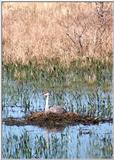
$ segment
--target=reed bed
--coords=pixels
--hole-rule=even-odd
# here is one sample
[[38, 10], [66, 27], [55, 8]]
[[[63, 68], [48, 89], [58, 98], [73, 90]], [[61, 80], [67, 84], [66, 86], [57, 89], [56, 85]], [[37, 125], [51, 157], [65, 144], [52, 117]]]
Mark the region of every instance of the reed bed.
[[29, 61], [29, 63], [25, 65], [21, 65], [20, 63], [16, 63], [4, 64], [3, 67], [3, 74], [4, 72], [3, 78], [5, 75], [5, 74], [13, 80], [20, 81], [24, 81], [22, 80], [29, 81], [37, 81], [39, 84], [39, 86], [45, 86], [41, 83], [45, 84], [51, 88], [55, 87], [62, 85], [63, 87], [69, 87], [74, 85], [72, 84], [78, 84], [82, 83], [81, 85], [82, 87], [82, 84], [87, 84], [92, 85], [97, 84], [103, 86], [104, 89], [107, 89], [108, 86], [106, 85], [110, 84], [110, 83], [112, 79], [112, 63], [107, 63], [105, 59], [103, 61], [92, 58], [81, 59], [81, 58], [77, 60], [72, 60], [68, 67], [64, 66], [60, 63], [60, 59], [45, 59], [45, 64], [44, 62], [43, 67], [41, 64], [37, 65], [36, 62], [37, 61]]
[[[45, 90], [50, 92], [50, 98], [51, 106], [56, 103], [56, 105], [64, 105], [65, 109], [70, 112], [76, 112], [82, 115], [87, 115], [91, 117], [97, 116], [98, 117], [112, 117], [112, 98], [111, 93], [112, 89], [111, 82], [112, 81], [111, 66], [102, 64], [98, 61], [92, 61], [92, 64], [87, 63], [92, 67], [86, 68], [80, 68], [79, 64], [75, 63], [75, 65], [73, 64], [72, 68], [64, 69], [63, 68], [55, 71], [55, 74], [51, 74], [50, 72], [36, 68], [35, 70], [31, 67], [28, 66], [24, 67], [20, 65], [16, 68], [13, 66], [9, 66], [12, 68], [4, 68], [4, 72], [2, 84], [3, 90], [3, 95], [2, 104], [3, 110], [7, 110], [7, 106], [11, 110], [16, 107], [19, 109], [23, 109], [23, 115], [31, 111], [43, 111], [45, 104], [39, 104], [39, 100], [43, 98], [42, 94]], [[91, 78], [94, 74], [95, 78]], [[95, 63], [97, 65], [91, 65]]]
[[60, 59], [60, 63], [64, 66], [69, 66], [72, 61], [80, 58], [84, 59], [88, 57], [93, 57], [102, 61], [104, 59], [108, 62], [112, 62], [112, 3], [102, 2], [98, 2], [86, 3], [82, 2], [78, 3], [62, 2], [52, 2], [46, 3], [42, 2], [29, 2], [31, 3], [23, 2], [2, 2], [2, 31], [3, 59], [3, 63], [6, 64], [12, 63], [16, 65], [18, 62], [22, 65], [29, 65], [29, 62], [34, 62], [35, 60], [36, 65], [40, 65], [44, 66], [46, 59]]

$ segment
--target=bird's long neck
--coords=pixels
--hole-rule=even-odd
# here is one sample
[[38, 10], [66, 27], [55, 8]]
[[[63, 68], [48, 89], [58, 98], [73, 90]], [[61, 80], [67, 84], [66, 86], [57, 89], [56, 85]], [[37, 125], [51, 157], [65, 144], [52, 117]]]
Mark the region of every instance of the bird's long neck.
[[45, 111], [48, 111], [49, 110], [48, 99], [49, 101], [49, 97], [48, 94], [46, 98]]

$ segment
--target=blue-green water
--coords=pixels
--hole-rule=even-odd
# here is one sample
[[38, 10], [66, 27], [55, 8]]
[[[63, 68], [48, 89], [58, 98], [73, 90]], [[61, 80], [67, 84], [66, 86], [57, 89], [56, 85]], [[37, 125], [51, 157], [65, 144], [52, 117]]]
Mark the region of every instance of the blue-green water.
[[2, 140], [2, 150], [3, 154], [2, 155], [3, 157], [12, 158], [65, 158], [111, 158], [112, 156], [112, 125], [108, 123], [104, 123], [106, 124], [103, 124], [87, 126], [82, 125], [72, 126], [67, 127], [61, 131], [58, 132], [54, 131], [49, 131], [44, 128], [40, 128], [36, 126], [23, 126], [19, 127], [15, 126], [9, 126], [3, 125], [2, 128], [3, 137]]

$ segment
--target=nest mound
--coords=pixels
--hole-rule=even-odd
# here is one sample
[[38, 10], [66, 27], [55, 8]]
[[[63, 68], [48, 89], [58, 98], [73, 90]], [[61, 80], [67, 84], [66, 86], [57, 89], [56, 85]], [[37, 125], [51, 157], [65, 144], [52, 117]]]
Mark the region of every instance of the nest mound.
[[49, 112], [44, 113], [46, 112], [35, 112], [30, 115], [26, 117], [26, 121], [35, 123], [37, 122], [45, 124], [47, 123], [56, 124], [66, 124], [79, 123], [77, 122], [82, 123], [96, 123], [98, 120], [97, 119], [85, 116], [80, 116], [79, 114], [71, 112], [67, 112], [62, 114], [53, 113]]
[[100, 122], [106, 122], [104, 121], [112, 122], [112, 119], [100, 119], [95, 117], [83, 116], [80, 115], [76, 113], [71, 112], [67, 112], [62, 114], [53, 113], [49, 112], [35, 112], [31, 113], [31, 114], [27, 116], [22, 119], [10, 118], [12, 117], [5, 119], [3, 119], [3, 122], [8, 125], [36, 125], [42, 127], [54, 128], [55, 127], [65, 127], [67, 125], [74, 125], [79, 124], [79, 123], [88, 125], [91, 124], [98, 124]]

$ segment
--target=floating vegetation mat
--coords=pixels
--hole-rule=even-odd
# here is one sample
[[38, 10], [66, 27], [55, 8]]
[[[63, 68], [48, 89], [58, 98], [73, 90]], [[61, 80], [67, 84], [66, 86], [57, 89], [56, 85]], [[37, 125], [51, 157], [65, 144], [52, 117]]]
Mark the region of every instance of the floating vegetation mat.
[[101, 122], [103, 123], [104, 122], [111, 122], [113, 121], [112, 118], [105, 119], [103, 118], [94, 117], [84, 116], [78, 115], [77, 113], [69, 112], [61, 114], [52, 113], [38, 112], [34, 112], [29, 115], [23, 118], [22, 119], [9, 117], [10, 118], [3, 119], [3, 123], [5, 123], [7, 125], [18, 125], [16, 126], [25, 125], [36, 125], [41, 127], [45, 127], [50, 129], [56, 127], [60, 127], [68, 125], [75, 125], [80, 123], [81, 124], [89, 125], [92, 124], [97, 124]]

